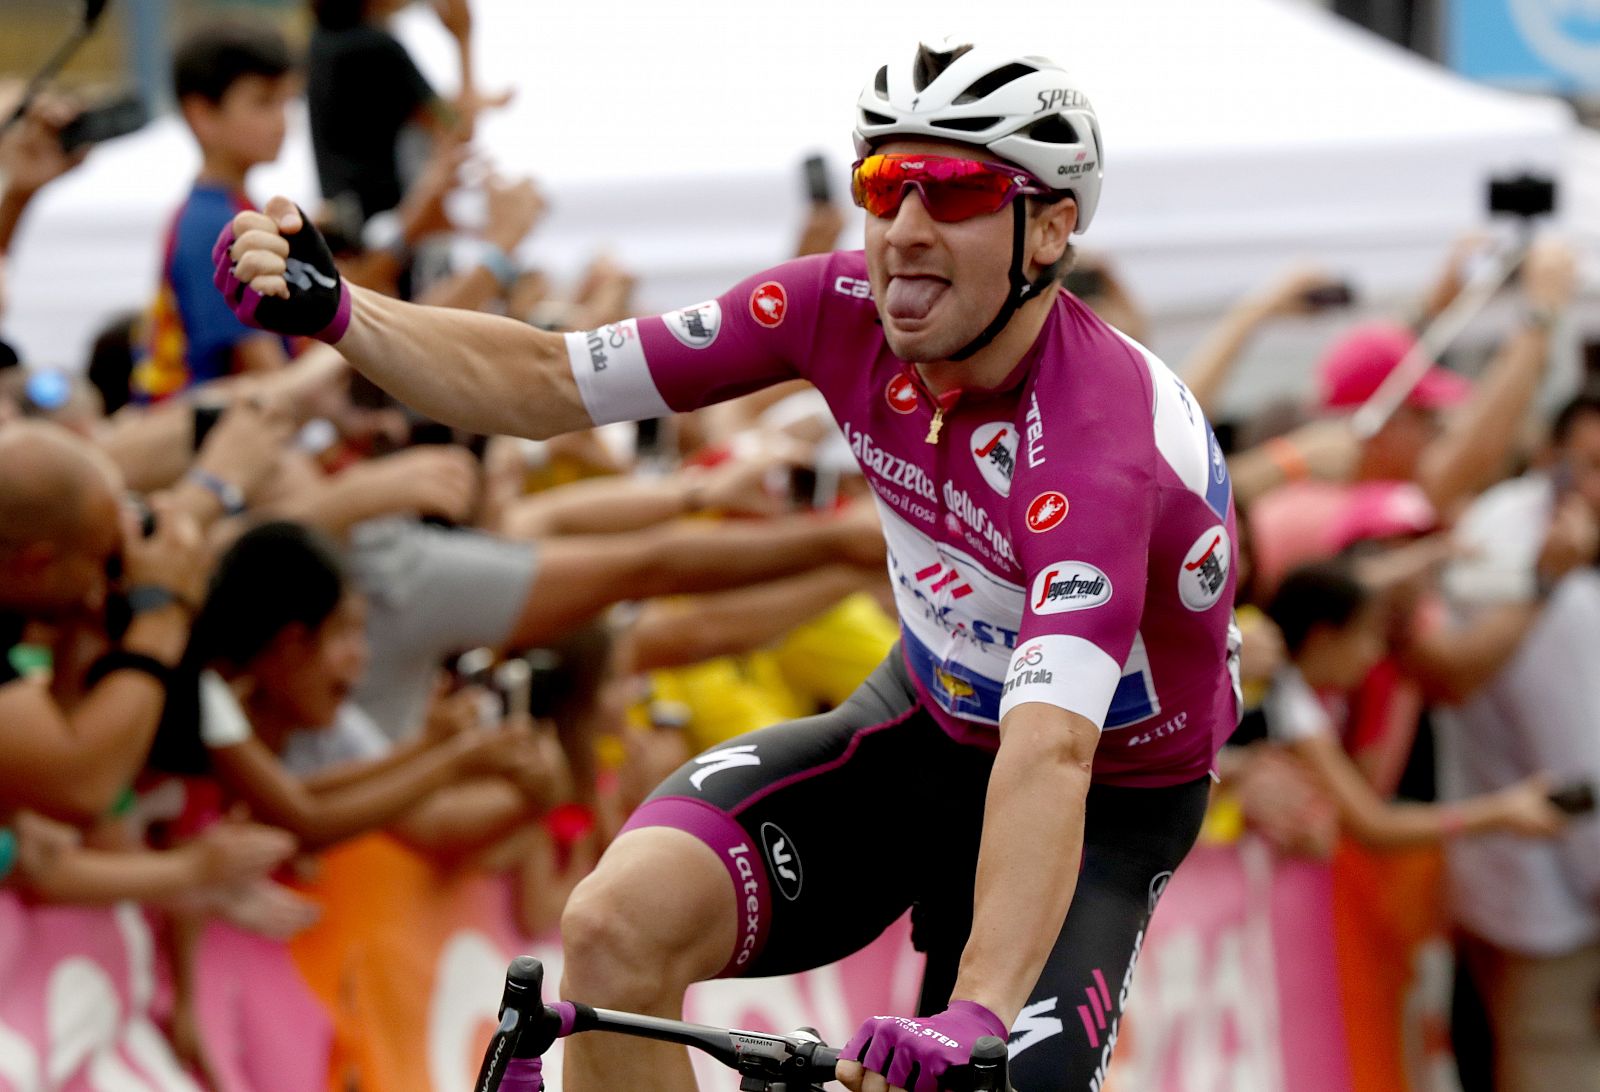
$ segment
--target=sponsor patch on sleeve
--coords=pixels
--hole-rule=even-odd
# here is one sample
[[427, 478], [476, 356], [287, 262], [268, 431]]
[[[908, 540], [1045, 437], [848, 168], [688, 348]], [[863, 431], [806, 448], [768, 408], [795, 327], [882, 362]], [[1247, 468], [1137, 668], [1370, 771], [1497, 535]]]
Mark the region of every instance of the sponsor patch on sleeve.
[[1181, 564], [1178, 575], [1178, 589], [1181, 600], [1187, 609], [1197, 612], [1207, 610], [1218, 602], [1226, 589], [1231, 562], [1231, 541], [1226, 527], [1219, 524], [1206, 529], [1194, 542]]
[[714, 343], [720, 331], [722, 316], [720, 304], [717, 300], [711, 300], [664, 314], [662, 318], [667, 328], [680, 343], [691, 349], [703, 349]]
[[1083, 561], [1067, 560], [1043, 565], [1033, 582], [1029, 599], [1029, 608], [1035, 615], [1048, 615], [1089, 609], [1101, 606], [1111, 599], [1113, 592], [1112, 583], [1105, 573], [1095, 566]]
[[785, 288], [777, 281], [765, 281], [754, 289], [749, 300], [750, 314], [756, 322], [765, 328], [775, 328], [783, 322], [786, 315], [788, 303]]
[[1066, 517], [1070, 507], [1067, 497], [1058, 491], [1050, 490], [1039, 494], [1031, 501], [1026, 511], [1026, 524], [1031, 532], [1042, 533], [1057, 527]]

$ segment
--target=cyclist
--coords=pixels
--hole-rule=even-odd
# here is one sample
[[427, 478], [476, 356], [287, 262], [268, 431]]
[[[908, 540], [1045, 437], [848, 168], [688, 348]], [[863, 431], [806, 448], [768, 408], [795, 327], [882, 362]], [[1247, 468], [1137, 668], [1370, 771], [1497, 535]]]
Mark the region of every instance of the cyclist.
[[[286, 199], [238, 217], [218, 244], [218, 284], [242, 316], [269, 328], [330, 339], [369, 377], [426, 414], [476, 431], [536, 436], [688, 410], [799, 376], [825, 395], [876, 493], [900, 615], [901, 647], [836, 711], [750, 734], [688, 762], [642, 806], [571, 900], [563, 920], [565, 997], [673, 1017], [690, 982], [719, 975], [778, 975], [830, 962], [866, 944], [913, 904], [914, 939], [929, 955], [919, 1018], [874, 1017], [848, 1042], [839, 1077], [852, 1089], [933, 1089], [980, 1035], [1012, 1032], [1013, 1082], [1028, 1092], [1101, 1087], [1148, 915], [1199, 831], [1213, 756], [1237, 719], [1233, 504], [1223, 455], [1188, 391], [1153, 355], [1105, 325], [1058, 284], [1097, 204], [1102, 176], [1099, 128], [1088, 99], [1052, 61], [945, 43], [878, 70], [858, 100], [853, 196], [867, 211], [865, 250], [803, 258], [756, 275], [714, 301], [560, 338], [495, 317], [411, 306], [341, 284], [316, 236]], [[568, 1089], [692, 1089], [694, 1080], [682, 1048], [582, 1035], [565, 1052]]]

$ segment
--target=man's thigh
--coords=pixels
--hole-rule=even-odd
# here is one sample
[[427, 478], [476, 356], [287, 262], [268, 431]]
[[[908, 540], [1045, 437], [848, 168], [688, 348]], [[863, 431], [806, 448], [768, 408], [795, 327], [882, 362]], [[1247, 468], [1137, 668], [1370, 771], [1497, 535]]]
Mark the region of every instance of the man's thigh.
[[[1104, 1081], [1137, 956], [1160, 893], [1196, 838], [1209, 795], [1207, 778], [1184, 785], [1152, 790], [1093, 786], [1086, 803], [1085, 844], [1077, 884], [1066, 921], [1039, 980], [1010, 1032], [1011, 1082], [1021, 1092], [1088, 1092]], [[970, 926], [970, 911], [963, 914], [959, 904], [930, 902], [915, 912], [929, 956], [920, 1011], [926, 1015], [945, 1008]]]
[[[832, 962], [866, 946], [906, 909], [931, 870], [940, 866], [946, 848], [942, 830], [958, 813], [980, 823], [990, 756], [954, 743], [916, 703], [896, 649], [855, 695], [834, 711], [750, 733], [696, 757], [667, 779], [629, 821], [627, 829], [653, 825], [675, 826], [693, 833], [718, 853], [733, 880], [740, 925], [738, 944], [724, 974], [758, 976], [791, 973]], [[971, 873], [968, 860], [956, 869]]]

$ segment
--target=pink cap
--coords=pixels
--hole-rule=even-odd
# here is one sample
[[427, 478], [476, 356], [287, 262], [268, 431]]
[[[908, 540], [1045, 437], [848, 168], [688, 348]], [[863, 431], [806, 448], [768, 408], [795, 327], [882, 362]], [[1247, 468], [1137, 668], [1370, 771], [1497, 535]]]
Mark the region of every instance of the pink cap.
[[1328, 542], [1333, 550], [1339, 551], [1356, 542], [1425, 534], [1437, 528], [1437, 514], [1426, 494], [1415, 483], [1394, 481], [1372, 481], [1351, 486], [1329, 528]]
[[[1416, 343], [1416, 337], [1409, 329], [1395, 324], [1377, 323], [1357, 327], [1338, 340], [1323, 357], [1318, 366], [1319, 392], [1323, 407], [1329, 409], [1351, 409], [1361, 405], [1372, 395]], [[1421, 409], [1438, 409], [1456, 405], [1468, 397], [1473, 387], [1467, 379], [1434, 364], [1407, 397], [1407, 404]]]

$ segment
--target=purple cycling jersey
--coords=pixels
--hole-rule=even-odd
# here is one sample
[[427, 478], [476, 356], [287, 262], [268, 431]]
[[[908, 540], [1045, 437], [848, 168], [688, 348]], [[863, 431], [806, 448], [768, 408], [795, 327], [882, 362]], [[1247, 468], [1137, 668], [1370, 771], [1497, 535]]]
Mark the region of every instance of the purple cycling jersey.
[[926, 706], [952, 737], [993, 747], [1000, 717], [1023, 702], [1042, 702], [1082, 715], [1103, 729], [1094, 765], [1095, 781], [1136, 786], [1173, 785], [1204, 775], [1237, 721], [1237, 631], [1232, 621], [1236, 558], [1231, 482], [1216, 438], [1183, 383], [1149, 352], [1106, 325], [1077, 299], [1062, 291], [1033, 346], [999, 388], [931, 394], [913, 369], [892, 354], [881, 331], [861, 252], [843, 252], [785, 263], [697, 306], [567, 336], [571, 367], [595, 423], [658, 417], [694, 409], [796, 377], [812, 381], [829, 403], [879, 503], [907, 662]]

